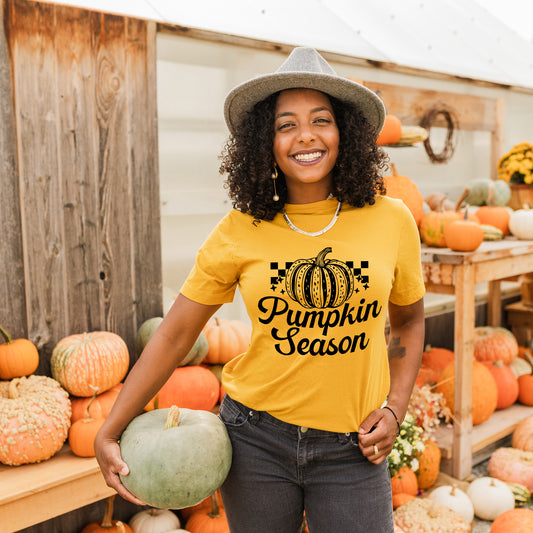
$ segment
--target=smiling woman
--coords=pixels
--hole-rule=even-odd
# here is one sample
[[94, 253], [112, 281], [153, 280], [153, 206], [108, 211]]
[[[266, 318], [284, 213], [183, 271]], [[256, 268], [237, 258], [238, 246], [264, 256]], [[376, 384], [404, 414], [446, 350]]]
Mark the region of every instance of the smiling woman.
[[[407, 408], [423, 348], [423, 285], [420, 264], [420, 242], [415, 222], [403, 202], [384, 196], [382, 172], [388, 157], [375, 142], [386, 115], [382, 102], [371, 90], [336, 74], [315, 49], [296, 48], [277, 72], [257, 77], [234, 88], [225, 99], [225, 119], [231, 134], [223, 150], [221, 167], [234, 209], [225, 215], [198, 251], [196, 263], [175, 302], [130, 373], [96, 441], [97, 456], [107, 482], [128, 500], [137, 501], [116, 478], [129, 472], [117, 449], [117, 439], [133, 415], [148, 402], [175, 366], [180, 364], [206, 321], [223, 304], [232, 300], [238, 286], [250, 318], [252, 333], [250, 345], [224, 366], [222, 381], [226, 393], [218, 411], [232, 443], [232, 466], [220, 490], [231, 533], [293, 533], [301, 527], [304, 511], [310, 530], [358, 533], [393, 533], [390, 480], [386, 461]], [[384, 336], [387, 308], [390, 322], [390, 350]], [[343, 511], [356, 505], [354, 513]]]

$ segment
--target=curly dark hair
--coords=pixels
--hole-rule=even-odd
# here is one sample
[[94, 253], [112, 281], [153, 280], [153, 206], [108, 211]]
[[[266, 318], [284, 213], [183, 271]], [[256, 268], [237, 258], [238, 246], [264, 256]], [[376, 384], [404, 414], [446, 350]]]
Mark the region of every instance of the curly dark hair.
[[[228, 174], [225, 184], [234, 208], [251, 215], [258, 220], [272, 220], [278, 212], [281, 212], [287, 199], [287, 190], [284, 176], [280, 170], [276, 183], [279, 201], [273, 201], [273, 190], [272, 175], [274, 160], [273, 156], [274, 122], [275, 107], [279, 91], [255, 105], [252, 111], [248, 113], [235, 134], [229, 137], [222, 151], [221, 157], [220, 174]], [[339, 131], [339, 154], [333, 172], [333, 192], [337, 199], [355, 207], [362, 207], [366, 204], [374, 204], [376, 194], [384, 194], [385, 190], [382, 174], [389, 161], [388, 154], [374, 142], [377, 134], [359, 110], [354, 106], [329, 96]]]

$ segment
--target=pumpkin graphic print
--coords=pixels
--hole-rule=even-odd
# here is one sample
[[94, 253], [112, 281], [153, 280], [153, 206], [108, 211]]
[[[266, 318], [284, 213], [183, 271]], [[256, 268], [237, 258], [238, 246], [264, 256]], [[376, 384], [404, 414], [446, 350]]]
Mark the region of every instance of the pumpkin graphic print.
[[332, 252], [332, 247], [326, 247], [318, 253], [317, 257], [295, 260], [287, 271], [285, 278], [285, 288], [289, 297], [306, 308], [334, 308], [340, 306], [352, 295], [354, 288], [354, 276], [352, 270], [343, 261], [325, 257]]

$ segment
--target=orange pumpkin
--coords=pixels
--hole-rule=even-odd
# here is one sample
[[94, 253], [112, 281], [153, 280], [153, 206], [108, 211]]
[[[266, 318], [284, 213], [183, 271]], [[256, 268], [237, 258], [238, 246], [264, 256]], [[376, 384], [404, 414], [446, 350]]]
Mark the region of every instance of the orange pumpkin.
[[94, 394], [87, 405], [84, 417], [76, 421], [71, 425], [68, 436], [68, 441], [72, 452], [76, 455], [82, 457], [95, 457], [94, 442], [96, 435], [106, 419], [102, 418], [94, 418], [88, 413], [92, 403], [96, 398], [96, 388]]
[[391, 163], [392, 175], [384, 177], [383, 179], [386, 190], [386, 196], [394, 198], [401, 199], [406, 205], [410, 211], [418, 227], [424, 214], [423, 203], [424, 205], [424, 199], [417, 186], [411, 179], [406, 176], [400, 175], [397, 173], [395, 165]]
[[517, 378], [511, 369], [500, 361], [496, 361], [494, 362], [484, 362], [491, 373], [496, 383], [498, 393], [498, 397], [496, 409], [504, 409], [512, 405], [517, 401], [519, 393], [519, 387]]
[[88, 333], [77, 334], [68, 336], [59, 341], [53, 350], [50, 362], [52, 375], [71, 395], [85, 397], [91, 397], [95, 386], [101, 392], [107, 391], [122, 381], [128, 371], [129, 361], [129, 354], [127, 346], [122, 338], [114, 333], [103, 331], [96, 331]]
[[501, 513], [493, 522], [490, 529], [490, 533], [531, 533], [533, 530], [533, 510], [525, 508], [515, 508]]
[[423, 364], [419, 367], [419, 371], [415, 383], [420, 388], [427, 384], [432, 386], [438, 382], [439, 376], [439, 372]]
[[[186, 520], [193, 514], [198, 511], [203, 510], [210, 510], [212, 505], [211, 498], [213, 497], [209, 496], [201, 502], [193, 506], [180, 509], [180, 513], [182, 517]], [[217, 501], [219, 508], [224, 508], [220, 492], [218, 489], [215, 493]]]
[[28, 376], [0, 382], [0, 458], [0, 462], [9, 465], [17, 465], [40, 462], [49, 458], [61, 449], [67, 437], [70, 425], [71, 407], [67, 392], [60, 386], [58, 382], [47, 376]]
[[418, 456], [419, 468], [415, 473], [417, 480], [419, 489], [427, 489], [434, 485], [439, 475], [440, 471], [441, 451], [436, 442], [430, 439], [426, 439], [424, 443], [425, 447], [422, 453]]
[[445, 210], [441, 204], [436, 210], [431, 210], [423, 215], [420, 221], [419, 229], [421, 238], [426, 245], [434, 247], [447, 247], [444, 233], [445, 227], [449, 224], [460, 219], [460, 215], [455, 210]]
[[93, 418], [106, 418], [108, 415], [123, 385], [121, 382], [104, 393], [98, 394], [95, 399], [87, 397], [71, 397], [72, 414], [71, 421], [73, 423], [80, 419], [84, 418], [87, 407], [89, 410], [89, 415]]
[[0, 326], [0, 333], [6, 342], [0, 345], [0, 379], [5, 380], [10, 380], [14, 378], [31, 375], [37, 369], [39, 362], [39, 354], [35, 345], [27, 339], [21, 338], [13, 340], [7, 331]]
[[512, 436], [512, 447], [518, 449], [533, 452], [533, 415], [529, 415], [524, 419], [520, 422], [514, 430]]
[[[477, 425], [489, 419], [496, 409], [498, 394], [496, 383], [492, 375], [485, 365], [475, 360], [474, 359], [472, 374], [472, 424]], [[454, 363], [450, 363], [443, 371], [440, 376], [440, 380], [436, 387], [436, 392], [440, 392], [444, 397], [448, 408], [453, 412], [454, 408], [455, 390], [454, 391], [455, 379], [455, 367]]]
[[209, 348], [207, 354], [204, 359], [204, 363], [215, 364], [225, 364], [248, 349], [251, 339], [251, 326], [239, 320], [226, 320], [215, 317], [205, 325], [203, 332], [207, 340]]
[[444, 238], [447, 247], [454, 251], [468, 252], [476, 250], [480, 246], [484, 239], [484, 233], [479, 222], [468, 218], [468, 211], [466, 208], [463, 218], [453, 221], [444, 227]]
[[428, 344], [426, 346], [422, 356], [422, 364], [434, 370], [439, 373], [450, 363], [454, 361], [454, 352], [450, 350], [445, 348], [433, 347]]
[[226, 516], [224, 508], [219, 507], [215, 493], [210, 496], [211, 504], [210, 508], [206, 509], [201, 509], [193, 513], [186, 522], [186, 530], [191, 533], [230, 533], [229, 526], [227, 522]]
[[172, 374], [156, 395], [144, 410], [150, 410], [156, 408], [168, 408], [174, 405], [178, 405], [182, 408], [203, 410], [210, 411], [216, 404], [219, 398], [220, 392], [220, 384], [214, 373], [202, 366], [187, 366], [176, 368]]
[[402, 136], [402, 125], [400, 119], [395, 115], [386, 113], [385, 119], [383, 127], [375, 143], [381, 146], [386, 145], [397, 144]]
[[501, 230], [504, 236], [509, 234], [510, 211], [505, 207], [501, 206], [487, 206], [480, 206], [476, 212], [476, 215], [481, 224], [485, 224], [493, 226]]
[[476, 360], [481, 361], [493, 362], [499, 360], [508, 365], [518, 356], [518, 344], [515, 337], [512, 332], [502, 327], [482, 326], [484, 327], [476, 327], [474, 331], [474, 356]]
[[401, 493], [412, 494], [410, 495], [416, 496], [418, 489], [418, 483], [417, 478], [413, 470], [404, 464], [391, 478], [391, 489], [393, 495]]
[[533, 406], [533, 360], [530, 356], [526, 356], [527, 360], [532, 366], [532, 372], [527, 374], [520, 375], [518, 378], [519, 393], [518, 397], [518, 401], [524, 405]]
[[417, 496], [411, 495], [413, 494], [401, 493], [397, 493], [392, 496], [392, 499], [393, 509], [396, 509], [402, 505], [403, 505], [415, 498]]
[[112, 518], [115, 495], [109, 496], [106, 501], [106, 510], [102, 521], [92, 522], [85, 526], [81, 532], [82, 533], [133, 533], [132, 529], [129, 525], [118, 520], [113, 520]]

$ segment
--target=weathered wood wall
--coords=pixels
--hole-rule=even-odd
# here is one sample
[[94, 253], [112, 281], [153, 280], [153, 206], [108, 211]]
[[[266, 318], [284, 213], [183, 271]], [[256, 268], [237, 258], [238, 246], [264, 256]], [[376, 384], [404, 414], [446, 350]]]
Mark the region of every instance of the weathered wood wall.
[[126, 340], [132, 357], [135, 332], [142, 320], [162, 313], [162, 296], [157, 131], [155, 27], [153, 23], [55, 5], [15, 0], [3, 0], [3, 29], [0, 47], [0, 156], [3, 170], [0, 185], [1, 210], [0, 299], [0, 321], [15, 337], [26, 336], [37, 345], [41, 357], [37, 373], [50, 375], [49, 358], [54, 345], [65, 335], [101, 329], [116, 332]]
[[[0, 323], [15, 337], [29, 337], [39, 348], [40, 363], [36, 373], [50, 375], [49, 357], [56, 342], [68, 334], [105, 329], [119, 334], [127, 342], [133, 364], [135, 331], [144, 319], [162, 314], [162, 293], [157, 130], [156, 72], [156, 27], [153, 23], [66, 7], [15, 0], [1, 0], [0, 47]], [[101, 519], [105, 502], [98, 503], [26, 529], [31, 533], [77, 532], [90, 521]], [[117, 498], [115, 518], [127, 519], [137, 508]]]

